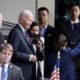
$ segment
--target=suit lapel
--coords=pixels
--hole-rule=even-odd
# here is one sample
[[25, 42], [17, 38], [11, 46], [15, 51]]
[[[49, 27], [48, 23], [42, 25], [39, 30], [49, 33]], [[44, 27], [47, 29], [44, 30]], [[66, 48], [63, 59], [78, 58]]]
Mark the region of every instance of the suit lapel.
[[19, 26], [18, 27], [17, 31], [24, 43], [26, 46], [26, 41], [28, 45], [33, 52], [34, 52], [34, 50], [32, 44], [32, 42], [30, 45], [24, 33]]
[[8, 79], [6, 80], [12, 80], [13, 79], [12, 75], [13, 77], [12, 71], [13, 73], [12, 68], [13, 67], [11, 63], [10, 63], [8, 67]]
[[48, 24], [45, 34], [45, 36], [47, 36], [51, 35], [49, 31], [50, 31], [50, 28]]

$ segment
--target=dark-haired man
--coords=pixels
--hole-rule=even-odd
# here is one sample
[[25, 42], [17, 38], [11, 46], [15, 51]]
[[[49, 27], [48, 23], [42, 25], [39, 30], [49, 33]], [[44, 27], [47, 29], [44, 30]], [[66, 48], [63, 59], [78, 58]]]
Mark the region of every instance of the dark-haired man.
[[[59, 29], [60, 33], [62, 33], [66, 35], [68, 40], [68, 46], [72, 48], [73, 50], [75, 46], [76, 48], [76, 46], [78, 43], [79, 41], [80, 43], [80, 22], [79, 18], [80, 12], [80, 7], [78, 3], [74, 2], [70, 4], [69, 7], [69, 13], [70, 17], [69, 21], [67, 21], [63, 24], [65, 25], [60, 25], [61, 27]], [[80, 61], [80, 57], [79, 54], [76, 58], [75, 56], [74, 62], [75, 60], [76, 71], [77, 69], [76, 73], [77, 71], [77, 77], [79, 77], [80, 78], [80, 74], [79, 76], [80, 70], [80, 64], [79, 66]], [[80, 80], [80, 79], [79, 79], [79, 80]]]
[[49, 73], [48, 68], [48, 62], [47, 64], [48, 60], [48, 56], [51, 52], [53, 48], [54, 37], [56, 33], [56, 31], [51, 25], [50, 26], [48, 22], [49, 16], [49, 10], [45, 7], [40, 7], [38, 10], [38, 20], [40, 27], [40, 36], [44, 37], [45, 41], [45, 48], [44, 52], [45, 58], [45, 75], [44, 73], [45, 77], [49, 77], [49, 74], [48, 71]]

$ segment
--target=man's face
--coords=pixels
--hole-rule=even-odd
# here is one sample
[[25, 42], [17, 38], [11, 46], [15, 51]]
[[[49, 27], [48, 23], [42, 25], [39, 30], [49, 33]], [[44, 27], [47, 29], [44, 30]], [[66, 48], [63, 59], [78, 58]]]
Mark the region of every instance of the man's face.
[[27, 31], [29, 29], [32, 23], [33, 19], [33, 17], [29, 15], [30, 16], [24, 16], [22, 19], [22, 25]]
[[80, 10], [78, 6], [72, 6], [70, 9], [70, 13], [71, 17], [76, 18], [78, 18], [80, 14]]
[[48, 17], [49, 15], [47, 11], [45, 10], [43, 10], [38, 13], [38, 17], [39, 23], [44, 24], [46, 24], [48, 21]]
[[39, 35], [39, 26], [35, 26], [31, 29], [30, 33], [31, 32], [32, 33], [30, 34]]
[[6, 48], [7, 49], [5, 49], [1, 52], [0, 53], [0, 63], [4, 64], [10, 62], [12, 55], [12, 54], [11, 50]]

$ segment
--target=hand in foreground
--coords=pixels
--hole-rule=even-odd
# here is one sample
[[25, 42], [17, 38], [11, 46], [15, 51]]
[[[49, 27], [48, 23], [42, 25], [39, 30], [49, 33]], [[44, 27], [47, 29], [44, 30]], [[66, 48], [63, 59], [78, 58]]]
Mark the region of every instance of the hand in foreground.
[[31, 54], [30, 56], [30, 60], [33, 62], [36, 62], [37, 61], [37, 57], [36, 56]]

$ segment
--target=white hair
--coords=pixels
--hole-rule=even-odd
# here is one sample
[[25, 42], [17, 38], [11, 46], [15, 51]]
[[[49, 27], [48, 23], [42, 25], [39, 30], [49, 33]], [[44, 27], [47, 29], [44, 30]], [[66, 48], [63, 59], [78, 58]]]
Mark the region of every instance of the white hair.
[[30, 16], [33, 17], [33, 13], [32, 12], [28, 10], [25, 10], [21, 12], [19, 16], [19, 21], [24, 17]]

